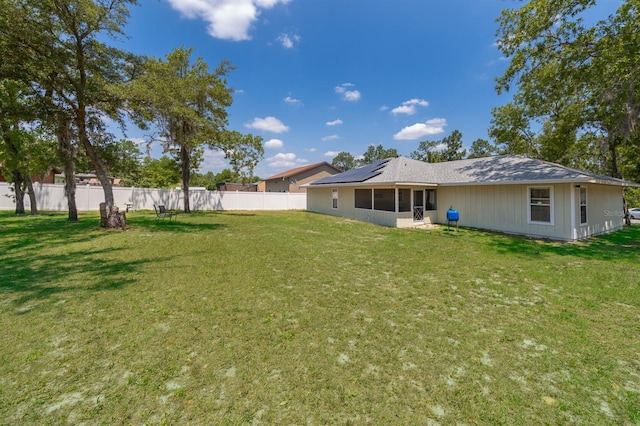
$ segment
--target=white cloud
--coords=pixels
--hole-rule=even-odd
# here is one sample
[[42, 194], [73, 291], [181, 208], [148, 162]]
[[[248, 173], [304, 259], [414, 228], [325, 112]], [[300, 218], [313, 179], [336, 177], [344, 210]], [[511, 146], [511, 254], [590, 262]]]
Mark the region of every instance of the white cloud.
[[292, 0], [168, 0], [173, 8], [189, 19], [201, 19], [209, 23], [208, 32], [213, 37], [227, 40], [238, 41], [251, 39], [249, 32], [251, 26], [257, 19], [262, 9], [270, 9], [279, 3], [286, 4]]
[[427, 107], [429, 104], [428, 102], [422, 99], [418, 99], [414, 98], [404, 102], [399, 106], [391, 110], [391, 113], [394, 115], [403, 114], [412, 115], [416, 113], [416, 107], [419, 106]]
[[299, 42], [300, 40], [300, 36], [298, 35], [294, 35], [280, 34], [282, 35], [278, 36], [276, 40], [281, 43], [282, 46], [287, 49], [291, 49], [295, 47]]
[[329, 151], [324, 154], [325, 157], [329, 157], [332, 158], [336, 156], [341, 152], [337, 151]]
[[389, 109], [390, 108], [386, 105], [384, 105], [380, 107], [379, 110], [381, 111], [385, 111]]
[[334, 88], [334, 91], [339, 94], [342, 95], [342, 99], [349, 102], [355, 102], [359, 101], [361, 97], [361, 93], [357, 90], [349, 90], [356, 85], [351, 83], [344, 83], [339, 85]]
[[496, 60], [492, 60], [488, 62], [488, 66], [492, 66], [496, 64], [497, 63], [507, 61], [509, 60], [506, 57], [502, 56]]
[[310, 152], [315, 152], [318, 150], [315, 148], [308, 148], [306, 149], [305, 150], [305, 151]]
[[343, 121], [341, 119], [337, 119], [332, 121], [326, 122], [327, 127], [328, 126], [334, 126], [338, 125], [343, 124]]
[[276, 139], [270, 139], [270, 140], [264, 143], [264, 147], [270, 149], [278, 149], [282, 148], [284, 144], [282, 140]]
[[326, 136], [321, 139], [324, 142], [330, 141], [332, 140], [336, 140], [340, 138], [338, 135], [335, 134], [333, 135]]
[[291, 97], [292, 96], [288, 96], [283, 100], [287, 103], [293, 105], [303, 105], [301, 100]]
[[295, 167], [308, 162], [306, 159], [300, 159], [293, 153], [279, 153], [274, 156], [266, 159], [269, 166], [275, 168], [290, 168]]
[[220, 150], [205, 150], [199, 168], [199, 173], [205, 173], [209, 171], [218, 172], [225, 168], [229, 167], [227, 161], [226, 161], [224, 152]]
[[255, 118], [252, 122], [244, 124], [248, 128], [265, 131], [276, 133], [281, 133], [289, 131], [290, 128], [282, 123], [281, 121], [274, 117], [271, 116], [263, 118]]
[[442, 133], [444, 132], [444, 128], [447, 124], [446, 119], [440, 118], [434, 118], [422, 123], [417, 123], [413, 125], [405, 127], [399, 132], [394, 135], [394, 140], [415, 140], [422, 137]]

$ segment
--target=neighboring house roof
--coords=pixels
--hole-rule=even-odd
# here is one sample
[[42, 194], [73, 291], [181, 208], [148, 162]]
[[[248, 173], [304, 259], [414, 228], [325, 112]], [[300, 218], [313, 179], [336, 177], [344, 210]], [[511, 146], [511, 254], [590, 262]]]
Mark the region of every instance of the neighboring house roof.
[[516, 155], [496, 156], [437, 163], [428, 163], [401, 156], [376, 162], [363, 167], [320, 179], [310, 184], [310, 186], [331, 185], [412, 184], [426, 184], [442, 186], [463, 185], [546, 183], [560, 183], [569, 181], [580, 183], [595, 183], [624, 186], [640, 186], [631, 182], [570, 168], [557, 164]]
[[288, 170], [278, 174], [269, 177], [264, 180], [270, 180], [286, 178], [294, 176], [307, 171], [321, 166], [326, 165], [336, 170], [337, 174], [341, 172], [341, 170], [327, 162], [318, 162], [320, 163], [315, 163]]

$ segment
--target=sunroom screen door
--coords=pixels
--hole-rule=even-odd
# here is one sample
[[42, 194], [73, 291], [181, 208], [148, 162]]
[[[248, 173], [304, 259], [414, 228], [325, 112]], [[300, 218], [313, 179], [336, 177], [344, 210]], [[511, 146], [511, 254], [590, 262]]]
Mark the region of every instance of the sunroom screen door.
[[414, 222], [420, 222], [424, 221], [424, 192], [425, 191], [421, 190], [414, 191], [413, 210], [413, 218]]

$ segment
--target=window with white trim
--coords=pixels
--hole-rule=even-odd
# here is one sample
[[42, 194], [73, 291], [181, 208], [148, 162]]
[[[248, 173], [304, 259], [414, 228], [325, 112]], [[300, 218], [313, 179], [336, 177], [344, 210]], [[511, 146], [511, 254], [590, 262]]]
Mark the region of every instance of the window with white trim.
[[581, 187], [579, 190], [580, 213], [580, 224], [583, 225], [587, 224], [587, 188]]
[[334, 189], [336, 188], [332, 189], [332, 207], [333, 209], [337, 209], [338, 207], [338, 189]]
[[554, 215], [553, 208], [553, 187], [528, 187], [528, 222], [538, 224], [553, 225], [554, 223], [553, 219]]

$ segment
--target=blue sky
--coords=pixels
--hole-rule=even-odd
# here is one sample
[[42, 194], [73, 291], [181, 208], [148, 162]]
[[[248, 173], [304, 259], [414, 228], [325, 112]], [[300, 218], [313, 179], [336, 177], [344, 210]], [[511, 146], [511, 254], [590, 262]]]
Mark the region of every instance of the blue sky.
[[[195, 47], [194, 56], [201, 56], [213, 69], [222, 59], [228, 59], [237, 68], [228, 75], [228, 83], [235, 91], [233, 104], [228, 110], [229, 129], [261, 136], [265, 143], [265, 155], [254, 173], [264, 178], [290, 168], [322, 161], [330, 162], [336, 153], [345, 150], [358, 157], [372, 144], [397, 149], [401, 155], [409, 155], [422, 140], [439, 140], [456, 130], [461, 131], [467, 149], [476, 138], [487, 139], [492, 107], [506, 103], [508, 99], [495, 93], [493, 79], [501, 74], [507, 64], [495, 46], [496, 20], [502, 9], [516, 3], [502, 0], [463, 0], [441, 1], [411, 0], [151, 0], [132, 8], [122, 47], [133, 52], [161, 57], [180, 46]], [[217, 172], [226, 167], [222, 153], [207, 152], [200, 170]], [[127, 133], [131, 139], [143, 138], [144, 133], [132, 127]], [[161, 156], [161, 148], [155, 147], [152, 155]]]

